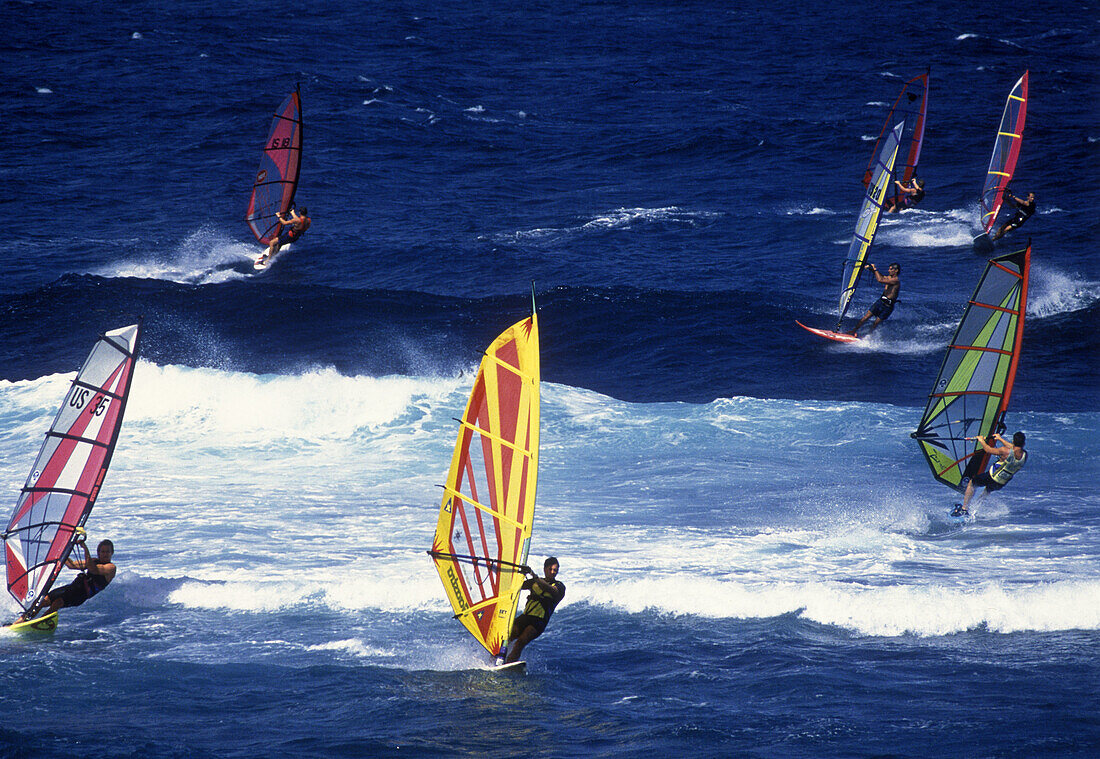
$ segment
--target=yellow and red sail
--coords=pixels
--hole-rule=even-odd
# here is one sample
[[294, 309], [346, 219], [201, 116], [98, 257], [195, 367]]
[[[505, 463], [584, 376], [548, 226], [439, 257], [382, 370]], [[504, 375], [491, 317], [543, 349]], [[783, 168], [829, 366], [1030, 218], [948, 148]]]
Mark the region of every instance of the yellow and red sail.
[[519, 569], [527, 560], [534, 514], [539, 450], [540, 365], [537, 317], [534, 313], [501, 333], [486, 350], [462, 418], [442, 500], [431, 554], [456, 617], [493, 656], [506, 643], [524, 578]]

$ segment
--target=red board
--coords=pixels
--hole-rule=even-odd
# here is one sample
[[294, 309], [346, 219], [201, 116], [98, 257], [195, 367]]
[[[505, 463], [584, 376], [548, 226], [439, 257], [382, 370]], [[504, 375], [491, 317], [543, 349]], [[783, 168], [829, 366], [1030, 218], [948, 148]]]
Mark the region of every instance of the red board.
[[859, 342], [863, 339], [847, 333], [841, 333], [809, 327], [796, 320], [796, 324], [808, 331], [814, 334], [832, 341], [843, 343], [848, 343]]

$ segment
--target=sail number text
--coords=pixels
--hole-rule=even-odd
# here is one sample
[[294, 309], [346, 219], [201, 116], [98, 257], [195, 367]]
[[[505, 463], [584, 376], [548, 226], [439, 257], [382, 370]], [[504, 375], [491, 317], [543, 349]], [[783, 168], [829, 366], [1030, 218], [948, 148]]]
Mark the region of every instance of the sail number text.
[[[75, 408], [83, 409], [88, 402], [88, 398], [92, 391], [86, 388], [77, 388], [73, 393], [70, 399], [69, 405]], [[101, 393], [97, 393], [92, 401], [92, 408], [91, 413], [97, 416], [101, 416], [106, 410], [109, 403], [107, 396]]]

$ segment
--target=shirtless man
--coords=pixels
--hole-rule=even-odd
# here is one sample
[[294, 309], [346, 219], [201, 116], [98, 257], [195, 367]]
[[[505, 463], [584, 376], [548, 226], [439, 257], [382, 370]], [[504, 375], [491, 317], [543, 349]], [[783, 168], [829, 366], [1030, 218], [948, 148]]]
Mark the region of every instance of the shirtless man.
[[888, 275], [881, 275], [873, 264], [866, 264], [871, 270], [878, 282], [885, 285], [882, 296], [872, 306], [858, 322], [853, 330], [849, 334], [856, 336], [859, 329], [869, 319], [874, 315], [875, 321], [871, 326], [867, 334], [870, 335], [892, 312], [900, 292], [900, 265], [896, 263], [891, 263], [888, 268]]
[[289, 216], [285, 217], [280, 213], [275, 214], [280, 222], [279, 231], [266, 250], [256, 262], [262, 264], [274, 256], [284, 244], [289, 244], [299, 239], [311, 225], [311, 221], [308, 215], [308, 209], [303, 207], [300, 215], [294, 208], [289, 210]]

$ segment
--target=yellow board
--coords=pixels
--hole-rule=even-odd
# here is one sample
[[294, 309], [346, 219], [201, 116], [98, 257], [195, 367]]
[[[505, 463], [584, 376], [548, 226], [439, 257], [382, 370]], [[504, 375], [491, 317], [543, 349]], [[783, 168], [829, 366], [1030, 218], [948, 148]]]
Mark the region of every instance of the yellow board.
[[58, 612], [52, 612], [50, 614], [10, 625], [6, 627], [7, 630], [18, 633], [48, 633], [52, 632], [56, 629], [58, 622]]

